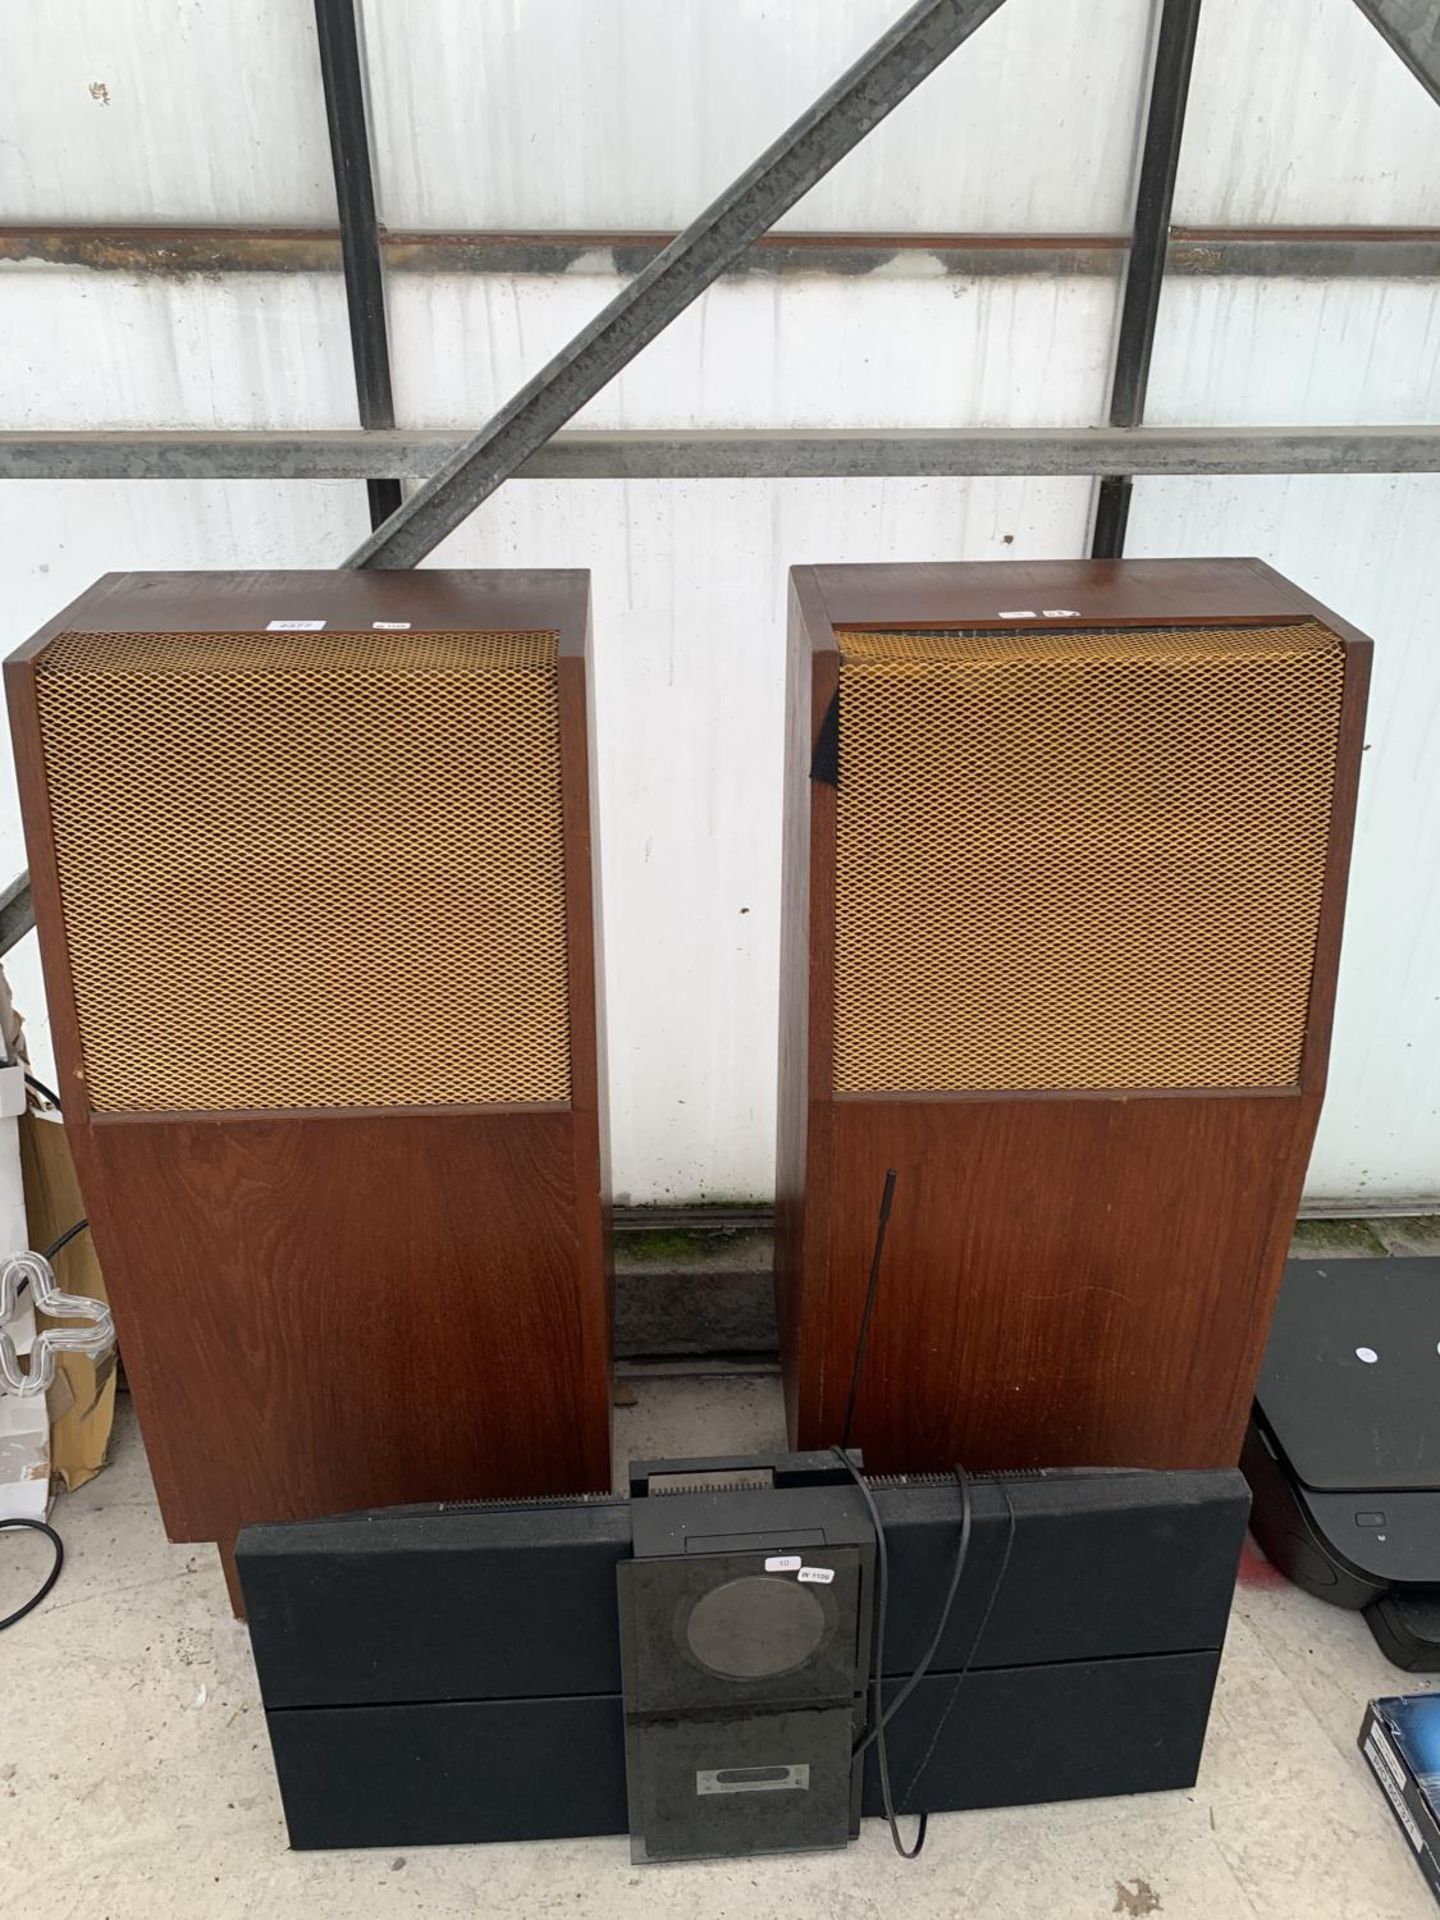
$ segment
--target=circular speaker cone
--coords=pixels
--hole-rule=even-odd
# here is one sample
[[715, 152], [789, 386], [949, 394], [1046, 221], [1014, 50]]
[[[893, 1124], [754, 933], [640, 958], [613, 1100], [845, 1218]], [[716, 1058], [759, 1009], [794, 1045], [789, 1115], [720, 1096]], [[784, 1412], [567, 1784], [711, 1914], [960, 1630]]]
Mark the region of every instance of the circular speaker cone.
[[690, 1613], [684, 1630], [690, 1651], [706, 1669], [725, 1678], [750, 1679], [781, 1675], [799, 1666], [814, 1653], [825, 1635], [827, 1623], [824, 1607], [810, 1589], [779, 1577], [754, 1575], [732, 1580], [700, 1597]]

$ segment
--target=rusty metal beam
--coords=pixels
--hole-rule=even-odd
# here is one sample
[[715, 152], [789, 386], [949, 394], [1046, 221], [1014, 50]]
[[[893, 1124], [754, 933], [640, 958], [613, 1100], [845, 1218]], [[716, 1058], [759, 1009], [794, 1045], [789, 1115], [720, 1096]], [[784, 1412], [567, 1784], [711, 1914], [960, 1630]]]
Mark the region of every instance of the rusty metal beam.
[[[858, 279], [921, 272], [960, 278], [1114, 277], [1124, 265], [1129, 239], [1121, 234], [795, 233], [764, 234], [722, 277], [732, 279], [821, 275]], [[340, 235], [328, 229], [63, 226], [0, 226], [0, 263], [80, 267], [89, 271], [177, 279], [236, 274], [339, 273], [342, 263]], [[1175, 228], [1171, 229], [1165, 271], [1180, 277], [1432, 279], [1440, 275], [1440, 228]], [[434, 274], [556, 276], [581, 272], [629, 279], [649, 266], [675, 236], [637, 232], [393, 232], [379, 235], [386, 274]]]

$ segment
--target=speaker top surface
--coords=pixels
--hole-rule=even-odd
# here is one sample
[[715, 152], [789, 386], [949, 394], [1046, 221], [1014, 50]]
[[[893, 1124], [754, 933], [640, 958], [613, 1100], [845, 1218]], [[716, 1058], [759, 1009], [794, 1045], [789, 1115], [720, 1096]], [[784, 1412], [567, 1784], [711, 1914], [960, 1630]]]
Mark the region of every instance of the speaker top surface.
[[418, 632], [518, 628], [559, 630], [563, 651], [578, 650], [587, 619], [589, 575], [585, 570], [424, 570], [312, 569], [308, 570], [123, 572], [104, 575], [9, 656], [13, 662], [32, 658], [59, 633], [210, 633], [268, 631], [271, 621], [320, 623], [335, 631], [365, 629], [382, 622]]
[[832, 626], [893, 628], [896, 624], [946, 627], [965, 624], [1043, 627], [1092, 621], [1111, 625], [1291, 619], [1325, 612], [1296, 586], [1257, 558], [832, 564], [794, 570], [813, 579]]
[[1278, 1302], [1257, 1393], [1258, 1407], [1300, 1482], [1310, 1490], [1339, 1492], [1379, 1489], [1440, 1490], [1440, 1258], [1378, 1258], [1289, 1262]]

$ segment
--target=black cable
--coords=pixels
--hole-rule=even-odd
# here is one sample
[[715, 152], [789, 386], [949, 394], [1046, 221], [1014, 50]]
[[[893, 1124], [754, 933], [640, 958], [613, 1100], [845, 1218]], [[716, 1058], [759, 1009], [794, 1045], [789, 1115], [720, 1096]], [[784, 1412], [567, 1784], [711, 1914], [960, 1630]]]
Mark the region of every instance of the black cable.
[[[889, 1586], [888, 1553], [884, 1528], [871, 1491], [862, 1472], [844, 1448], [837, 1446], [834, 1450], [836, 1456], [846, 1468], [861, 1494], [875, 1532], [877, 1569], [873, 1668], [874, 1736], [882, 1801], [885, 1816], [895, 1850], [904, 1859], [915, 1860], [923, 1848], [928, 1828], [928, 1813], [920, 1813], [913, 1845], [907, 1848], [902, 1840], [893, 1801], [885, 1733], [887, 1717], [884, 1711], [883, 1692], [885, 1631]], [[887, 1184], [887, 1195], [894, 1178], [892, 1174]]]
[[[882, 1723], [888, 1723], [929, 1669], [946, 1631], [969, 1553], [973, 1519], [969, 1480], [958, 1464], [954, 1470], [960, 1487], [962, 1508], [961, 1531], [951, 1581], [934, 1635], [922, 1659], [887, 1711], [877, 1719], [855, 1751], [861, 1753], [880, 1737]], [[886, 1175], [878, 1219], [865, 1305], [857, 1341], [844, 1426], [839, 1450], [853, 1476], [858, 1479], [847, 1452], [860, 1381], [877, 1297], [881, 1261], [897, 1178], [893, 1168]], [[878, 1536], [883, 1535], [876, 1508], [869, 1498], [868, 1488], [862, 1486]]]
[[[951, 1579], [932, 1639], [909, 1677], [886, 1710], [883, 1695], [885, 1632], [889, 1592], [888, 1548], [881, 1515], [863, 1473], [848, 1451], [857, 1399], [877, 1296], [882, 1255], [896, 1182], [896, 1171], [886, 1173], [864, 1307], [858, 1336], [840, 1445], [833, 1449], [860, 1492], [875, 1533], [877, 1566], [873, 1676], [874, 1722], [852, 1751], [857, 1759], [874, 1743], [884, 1814], [896, 1852], [909, 1861], [919, 1857], [928, 1832], [928, 1812], [920, 1811], [913, 1845], [907, 1849], [900, 1835], [891, 1782], [886, 1739], [886, 1728], [928, 1672], [946, 1633], [968, 1559], [973, 1531], [973, 1503], [970, 1481], [962, 1465], [953, 1468], [961, 1496], [961, 1528]], [[904, 1796], [911, 1799], [954, 1708], [1008, 1571], [1016, 1532], [1016, 1515], [1010, 1492], [1002, 1480], [999, 1484], [1008, 1514], [1008, 1531], [1002, 1558], [975, 1633], [953, 1683], [949, 1697]]]
[[88, 1217], [83, 1217], [69, 1228], [45, 1250], [44, 1258], [51, 1263], [60, 1251], [89, 1226]]
[[[43, 1257], [47, 1263], [51, 1263], [60, 1251], [89, 1226], [88, 1217], [83, 1217], [67, 1230], [45, 1250]], [[22, 1277], [17, 1287], [17, 1298], [30, 1284], [29, 1275]]]
[[24, 1074], [25, 1083], [33, 1090], [38, 1093], [56, 1109], [61, 1111], [61, 1102], [58, 1094], [41, 1081], [27, 1069]]
[[[84, 1217], [69, 1228], [45, 1250], [43, 1257], [47, 1262], [52, 1262], [60, 1251], [89, 1226], [88, 1217]], [[28, 1276], [21, 1279], [16, 1293], [22, 1292], [30, 1284]]]
[[905, 1798], [909, 1799], [915, 1792], [956, 1703], [988, 1623], [1008, 1570], [1015, 1539], [1017, 1521], [1013, 1501], [1003, 1479], [999, 1484], [1008, 1512], [1008, 1528], [1005, 1548], [982, 1615], [963, 1662], [956, 1674], [949, 1698], [906, 1791]]
[[[928, 1830], [928, 1813], [921, 1811], [913, 1847], [906, 1849], [900, 1837], [888, 1761], [885, 1730], [928, 1671], [945, 1635], [968, 1559], [973, 1528], [973, 1505], [970, 1482], [963, 1468], [955, 1467], [962, 1503], [961, 1534], [950, 1584], [932, 1640], [908, 1679], [886, 1709], [883, 1703], [884, 1639], [889, 1589], [888, 1550], [881, 1517], [865, 1478], [848, 1454], [838, 1447], [834, 1450], [859, 1488], [876, 1535], [877, 1563], [873, 1724], [853, 1751], [857, 1758], [875, 1743], [882, 1802], [894, 1849], [908, 1860], [919, 1856]], [[1008, 1515], [1006, 1544], [980, 1620], [952, 1686], [949, 1698], [904, 1794], [908, 1802], [913, 1796], [952, 1713], [1008, 1572], [1016, 1534], [1017, 1518], [1009, 1489], [1002, 1480], [999, 1485]]]
[[866, 1297], [857, 1343], [845, 1415], [841, 1432], [840, 1446], [842, 1450], [849, 1448], [858, 1392], [878, 1289], [881, 1260], [896, 1182], [896, 1172], [892, 1167], [886, 1174], [876, 1233]]
[[[875, 1535], [877, 1567], [873, 1675], [874, 1716], [871, 1729], [853, 1751], [857, 1759], [872, 1741], [876, 1744], [882, 1802], [893, 1846], [902, 1859], [915, 1860], [923, 1848], [928, 1828], [928, 1814], [921, 1813], [912, 1847], [904, 1846], [894, 1808], [885, 1735], [888, 1720], [883, 1697], [885, 1632], [889, 1589], [888, 1549], [883, 1524], [865, 1477], [848, 1452], [857, 1399], [875, 1308], [884, 1243], [896, 1184], [896, 1170], [886, 1172], [864, 1307], [858, 1335], [840, 1444], [833, 1450], [861, 1493]], [[946, 1608], [958, 1584], [958, 1567]]]
[[[883, 1716], [885, 1724], [889, 1724], [929, 1670], [944, 1638], [969, 1556], [973, 1524], [973, 1505], [970, 1482], [963, 1468], [958, 1466], [954, 1469], [961, 1496], [961, 1529], [951, 1580], [932, 1639], [908, 1679], [898, 1692]], [[879, 1724], [870, 1729], [855, 1751], [862, 1754], [879, 1736]]]
[[64, 1546], [59, 1534], [45, 1522], [31, 1518], [8, 1517], [0, 1519], [0, 1530], [25, 1530], [39, 1532], [50, 1541], [54, 1554], [53, 1564], [46, 1578], [36, 1593], [18, 1609], [0, 1620], [0, 1631], [10, 1628], [38, 1607], [49, 1594], [57, 1582], [64, 1564]]
[[[961, 1494], [961, 1528], [951, 1579], [930, 1644], [886, 1710], [883, 1693], [885, 1634], [889, 1592], [888, 1548], [882, 1519], [863, 1473], [847, 1452], [877, 1298], [882, 1256], [897, 1178], [894, 1168], [887, 1170], [879, 1213], [865, 1302], [857, 1342], [840, 1445], [833, 1449], [860, 1491], [875, 1534], [877, 1566], [873, 1680], [874, 1712], [871, 1726], [852, 1751], [857, 1760], [874, 1743], [884, 1812], [895, 1851], [909, 1861], [919, 1857], [928, 1832], [928, 1813], [921, 1810], [913, 1843], [908, 1849], [902, 1839], [894, 1806], [885, 1730], [929, 1670], [947, 1630], [969, 1555], [973, 1529], [973, 1504], [968, 1476], [958, 1464], [954, 1470]], [[993, 1592], [985, 1613], [986, 1620], [994, 1598]]]

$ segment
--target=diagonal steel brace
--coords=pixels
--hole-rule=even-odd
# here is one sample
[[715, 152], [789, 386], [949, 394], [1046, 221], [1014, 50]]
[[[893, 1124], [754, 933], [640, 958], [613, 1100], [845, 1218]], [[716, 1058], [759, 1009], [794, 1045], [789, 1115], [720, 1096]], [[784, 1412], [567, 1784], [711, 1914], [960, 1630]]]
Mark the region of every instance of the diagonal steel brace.
[[1440, 0], [1356, 0], [1357, 5], [1395, 52], [1436, 101], [1440, 104]]
[[348, 557], [347, 567], [411, 567], [431, 551], [716, 279], [1004, 2], [1000, 0], [919, 0], [843, 76], [496, 414], [488, 424]]

